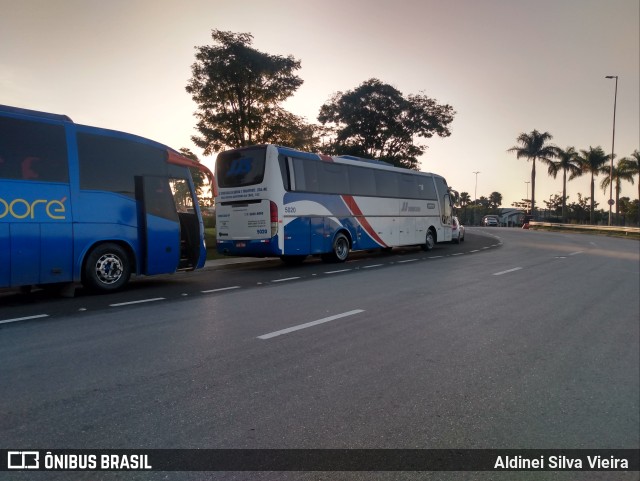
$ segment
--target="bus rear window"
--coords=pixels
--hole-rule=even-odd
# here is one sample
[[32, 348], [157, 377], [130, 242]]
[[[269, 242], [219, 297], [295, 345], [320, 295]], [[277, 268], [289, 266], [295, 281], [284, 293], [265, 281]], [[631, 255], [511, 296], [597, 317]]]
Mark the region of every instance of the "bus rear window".
[[264, 177], [266, 149], [261, 147], [260, 149], [247, 149], [224, 152], [218, 155], [216, 162], [216, 177], [219, 187], [223, 188], [238, 187], [258, 184], [262, 182]]

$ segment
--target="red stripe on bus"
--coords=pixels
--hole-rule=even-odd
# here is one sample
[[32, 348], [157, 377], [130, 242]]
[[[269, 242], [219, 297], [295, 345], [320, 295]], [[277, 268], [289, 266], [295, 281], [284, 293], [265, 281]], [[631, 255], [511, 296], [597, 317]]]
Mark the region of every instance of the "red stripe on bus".
[[341, 195], [342, 198], [347, 206], [354, 215], [358, 217], [358, 220], [363, 227], [366, 232], [377, 242], [384, 247], [388, 247], [387, 245], [377, 234], [364, 216], [362, 212], [359, 208], [353, 196], [347, 195]]

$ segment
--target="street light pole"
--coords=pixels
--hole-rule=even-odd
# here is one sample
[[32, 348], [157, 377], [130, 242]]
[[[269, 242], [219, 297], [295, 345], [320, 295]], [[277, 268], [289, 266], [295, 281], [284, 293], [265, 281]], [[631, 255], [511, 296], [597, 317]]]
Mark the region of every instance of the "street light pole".
[[474, 198], [474, 202], [473, 219], [474, 225], [476, 225], [476, 221], [477, 203], [477, 177], [480, 172], [481, 171], [477, 171], [473, 172], [475, 175], [475, 185]]
[[614, 76], [607, 76], [604, 78], [611, 79], [615, 79], [614, 107], [613, 122], [612, 149], [610, 164], [609, 181], [610, 179], [610, 195], [608, 203], [609, 205], [609, 214], [608, 225], [611, 226], [612, 224], [612, 208], [614, 203], [612, 195], [613, 183], [613, 160], [614, 156], [615, 136], [616, 113], [617, 95], [618, 75]]
[[476, 171], [472, 173], [474, 173], [476, 177], [475, 178], [475, 186], [474, 197], [474, 201], [477, 205], [477, 177], [479, 173], [481, 173], [480, 171]]

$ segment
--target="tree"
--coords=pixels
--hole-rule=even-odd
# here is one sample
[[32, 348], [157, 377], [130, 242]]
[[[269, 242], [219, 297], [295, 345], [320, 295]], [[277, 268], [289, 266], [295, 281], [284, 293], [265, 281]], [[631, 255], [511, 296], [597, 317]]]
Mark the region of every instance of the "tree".
[[279, 107], [272, 110], [272, 118], [270, 123], [265, 126], [264, 130], [257, 143], [271, 143], [311, 152], [319, 150], [320, 144], [320, 135], [319, 126], [307, 123], [304, 119]]
[[461, 192], [459, 196], [459, 203], [460, 207], [466, 207], [471, 201], [471, 199], [469, 193], [465, 192]]
[[502, 196], [503, 195], [498, 192], [493, 192], [490, 194], [489, 201], [489, 206], [495, 213], [500, 206], [501, 206], [502, 202]]
[[624, 225], [629, 225], [637, 223], [639, 219], [639, 210], [640, 200], [636, 199], [631, 201], [629, 197], [621, 197], [620, 200], [620, 211], [624, 218]]
[[461, 192], [458, 197], [458, 207], [465, 209], [463, 210], [462, 219], [463, 223], [467, 223], [467, 206], [470, 204], [471, 200], [469, 193], [465, 192]]
[[290, 97], [303, 82], [294, 72], [300, 68], [300, 62], [291, 56], [272, 55], [258, 51], [251, 46], [253, 37], [248, 33], [236, 33], [212, 30], [213, 45], [197, 47], [196, 60], [192, 67], [192, 77], [185, 88], [199, 107], [195, 114], [198, 120], [196, 127], [201, 135], [192, 137], [193, 142], [207, 155], [226, 147], [232, 148], [268, 142], [292, 126], [304, 130], [307, 126], [299, 124], [301, 119], [285, 112], [278, 104]]
[[550, 214], [552, 213], [556, 216], [562, 212], [562, 207], [566, 201], [563, 195], [562, 197], [557, 194], [551, 194], [548, 201], [546, 200], [543, 201], [547, 208]]
[[594, 207], [595, 207], [593, 202], [591, 202], [591, 207], [590, 211], [587, 206], [590, 199], [589, 197], [582, 197], [581, 193], [577, 193], [578, 201], [568, 205], [568, 209], [572, 217], [579, 223], [586, 221], [587, 211], [589, 211], [591, 217]]
[[618, 218], [620, 211], [620, 203], [621, 181], [625, 180], [630, 182], [633, 184], [634, 180], [633, 179], [634, 172], [631, 159], [624, 157], [626, 158], [619, 159], [616, 165], [614, 165], [611, 171], [611, 176], [607, 176], [602, 180], [600, 185], [605, 194], [611, 183], [611, 177], [614, 179], [616, 201], [616, 219]]
[[[189, 168], [191, 174], [195, 189], [201, 208], [210, 206], [212, 204], [211, 197], [205, 197], [202, 195], [204, 190], [206, 178], [205, 174], [201, 170], [193, 168]], [[183, 147], [178, 150], [183, 156], [200, 163], [200, 158], [188, 148]], [[184, 199], [190, 195], [187, 188], [181, 184], [177, 184], [178, 188], [184, 190], [178, 192], [178, 195]]]
[[608, 169], [605, 168], [605, 165], [609, 158], [609, 157], [600, 146], [594, 148], [589, 146], [589, 150], [581, 150], [580, 153], [579, 160], [581, 167], [581, 173], [578, 175], [590, 174], [591, 176], [590, 186], [591, 192], [590, 224], [594, 224], [595, 196], [595, 177], [600, 173], [608, 173]]
[[329, 125], [334, 129], [335, 135], [328, 147], [329, 154], [345, 154], [382, 160], [397, 166], [415, 169], [419, 166], [417, 158], [425, 152], [426, 147], [414, 143], [414, 137], [430, 138], [435, 134], [445, 138], [450, 135], [449, 125], [452, 121], [455, 114], [451, 106], [439, 104], [425, 95], [409, 95], [405, 97], [395, 88], [376, 79], [369, 79], [353, 90], [335, 93], [329, 101], [321, 107], [318, 120], [324, 126]]
[[570, 174], [569, 180], [573, 179], [580, 174], [581, 171], [578, 153], [576, 152], [574, 147], [568, 147], [564, 150], [558, 149], [556, 153], [559, 161], [551, 161], [548, 165], [548, 173], [555, 179], [559, 171], [562, 170], [563, 174], [562, 212], [562, 222], [566, 224], [567, 220], [566, 200], [567, 198], [566, 192], [567, 178], [567, 173]]
[[525, 158], [527, 161], [532, 160], [531, 181], [531, 213], [535, 218], [535, 194], [536, 160], [539, 160], [547, 164], [551, 163], [553, 158], [557, 156], [558, 148], [551, 144], [546, 143], [554, 137], [547, 132], [541, 133], [534, 129], [530, 134], [522, 133], [518, 136], [517, 141], [520, 145], [508, 149], [508, 152], [515, 152], [518, 159]]
[[513, 208], [514, 207], [520, 209], [522, 209], [525, 213], [530, 212], [530, 205], [531, 207], [530, 199], [521, 199], [521, 201], [516, 201], [511, 204]]

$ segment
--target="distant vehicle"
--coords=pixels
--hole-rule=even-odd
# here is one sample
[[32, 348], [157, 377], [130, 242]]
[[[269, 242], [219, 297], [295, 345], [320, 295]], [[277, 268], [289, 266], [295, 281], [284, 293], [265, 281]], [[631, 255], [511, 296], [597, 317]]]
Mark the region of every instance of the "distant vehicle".
[[499, 226], [499, 222], [497, 216], [487, 215], [489, 216], [484, 216], [482, 220], [482, 225], [487, 227], [491, 226], [495, 227]]
[[452, 218], [452, 242], [459, 244], [459, 243], [464, 241], [465, 231], [464, 226], [460, 223], [458, 218], [454, 216]]
[[244, 148], [220, 153], [216, 161], [216, 179], [218, 191], [216, 198], [217, 248], [219, 253], [232, 256], [279, 257], [286, 263], [300, 263], [309, 255], [320, 255], [323, 260], [344, 262], [351, 250], [388, 249], [396, 246], [421, 245], [426, 250], [432, 250], [436, 243], [451, 241], [452, 204], [446, 180], [439, 175], [394, 167], [387, 163], [348, 156], [329, 156], [302, 152], [279, 146], [268, 145]]
[[201, 268], [206, 258], [203, 223], [190, 169], [198, 170], [211, 178], [212, 174], [204, 165], [189, 159], [166, 146], [131, 134], [77, 124], [67, 116], [0, 105], [0, 287], [20, 287], [27, 290], [31, 285], [80, 283], [97, 291], [112, 291], [122, 288], [133, 274], [154, 275]]

